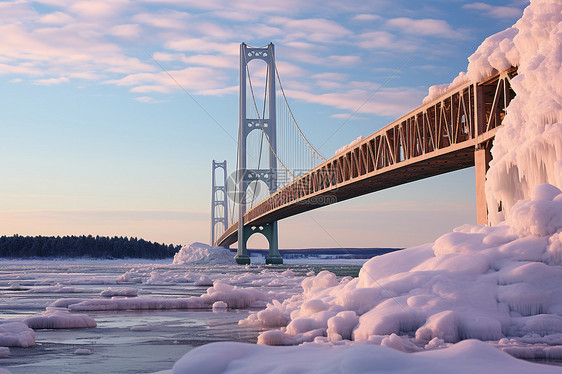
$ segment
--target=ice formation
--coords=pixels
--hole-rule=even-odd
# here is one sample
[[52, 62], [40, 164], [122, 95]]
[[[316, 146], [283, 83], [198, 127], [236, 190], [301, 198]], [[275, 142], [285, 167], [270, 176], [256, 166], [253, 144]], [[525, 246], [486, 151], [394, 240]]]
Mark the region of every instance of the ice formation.
[[115, 288], [110, 287], [100, 293], [100, 296], [105, 297], [121, 296], [132, 297], [136, 297], [138, 294], [138, 290], [130, 287], [116, 288]]
[[[518, 76], [513, 78], [511, 84], [517, 95], [509, 106], [501, 128], [497, 132], [492, 150], [493, 159], [487, 175], [486, 192], [491, 221], [496, 224], [507, 218], [511, 209], [520, 199], [529, 199], [535, 186], [546, 183], [562, 188], [562, 4], [556, 0], [533, 0], [525, 10], [521, 19], [512, 27], [487, 39], [469, 59], [468, 76], [473, 82], [489, 74], [494, 70], [502, 71], [511, 66], [518, 66]], [[497, 207], [501, 200], [503, 209], [500, 213]]]
[[372, 373], [387, 374], [431, 373], [436, 374], [472, 374], [476, 372], [483, 374], [496, 374], [500, 372], [507, 372], [513, 374], [526, 374], [530, 373], [541, 374], [560, 373], [560, 368], [554, 366], [542, 365], [518, 360], [484, 343], [474, 340], [467, 340], [446, 349], [426, 351], [412, 354], [407, 354], [391, 348], [370, 345], [350, 346], [307, 345], [298, 347], [271, 347], [238, 343], [214, 343], [195, 348], [175, 363], [171, 374], [195, 373], [218, 374], [242, 373], [249, 374], [276, 373], [325, 373], [368, 374]]
[[358, 278], [337, 280], [335, 274], [325, 271], [302, 281], [303, 294], [280, 302], [271, 302], [266, 309], [251, 315], [240, 323], [282, 328], [261, 333], [259, 343], [273, 345], [287, 345], [313, 341], [320, 342], [335, 342], [343, 340], [368, 341], [409, 351], [421, 350], [436, 338], [448, 344], [471, 338], [492, 341], [515, 337], [524, 338], [534, 336], [536, 341], [546, 343], [562, 333], [562, 289], [559, 284], [562, 276], [562, 193], [557, 187], [546, 184], [535, 187], [532, 199], [519, 201], [512, 209], [512, 214], [506, 222], [497, 226], [476, 226], [466, 225], [440, 237], [433, 243], [373, 258], [362, 267]]
[[66, 308], [51, 307], [47, 307], [47, 310], [43, 313], [39, 315], [23, 319], [24, 323], [31, 328], [38, 329], [59, 329], [82, 328], [91, 328], [97, 325], [94, 319], [87, 315], [83, 314], [72, 314]]
[[0, 346], [9, 347], [30, 347], [35, 345], [35, 332], [31, 329], [24, 323], [20, 322], [8, 322], [0, 324]]
[[201, 265], [235, 265], [234, 255], [230, 250], [220, 247], [212, 247], [206, 244], [196, 242], [182, 248], [174, 256], [173, 264], [180, 265], [178, 264]]

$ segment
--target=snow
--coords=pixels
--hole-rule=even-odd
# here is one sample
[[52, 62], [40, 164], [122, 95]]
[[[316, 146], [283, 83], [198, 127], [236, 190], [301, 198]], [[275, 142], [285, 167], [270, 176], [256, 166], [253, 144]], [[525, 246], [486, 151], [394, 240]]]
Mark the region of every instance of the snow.
[[173, 264], [206, 265], [231, 265], [235, 264], [234, 255], [230, 250], [220, 247], [212, 247], [206, 244], [195, 242], [183, 247], [178, 251], [174, 257]]
[[[212, 343], [193, 349], [177, 362], [171, 372], [238, 373], [288, 372], [311, 373], [409, 373], [413, 372], [450, 373], [496, 373], [502, 371], [513, 373], [560, 373], [560, 368], [515, 360], [510, 355], [527, 359], [562, 359], [562, 191], [562, 85], [560, 72], [562, 59], [562, 2], [553, 0], [534, 0], [514, 27], [487, 38], [469, 60], [469, 68], [450, 84], [431, 88], [427, 101], [468, 81], [476, 81], [512, 66], [518, 66], [518, 74], [511, 83], [518, 96], [510, 103], [503, 125], [497, 132], [492, 152], [494, 159], [489, 170], [486, 191], [493, 226], [464, 225], [430, 243], [374, 258], [364, 263], [358, 278], [340, 278], [326, 270], [301, 280], [291, 270], [281, 273], [265, 270], [259, 273], [241, 272], [233, 276], [205, 275], [205, 268], [235, 265], [232, 252], [198, 243], [184, 247], [174, 256], [173, 268], [134, 267], [121, 276], [103, 280], [103, 284], [133, 283], [153, 286], [193, 282], [209, 287], [203, 295], [183, 298], [165, 297], [126, 297], [134, 288], [105, 290], [107, 298], [67, 298], [58, 300], [42, 314], [24, 319], [30, 326], [41, 328], [76, 325], [85, 327], [94, 320], [75, 311], [97, 311], [187, 309], [206, 309], [223, 312], [227, 308], [262, 308], [240, 321], [239, 325], [270, 329], [259, 334], [258, 345], [235, 343]], [[0, 325], [0, 346], [31, 346], [35, 344], [35, 334], [25, 323], [6, 321]], [[200, 273], [178, 273], [177, 268], [186, 265], [201, 265]], [[100, 278], [81, 280], [72, 284], [100, 284]], [[147, 324], [129, 327], [134, 331], [149, 331], [151, 326]], [[11, 289], [20, 289], [29, 282], [22, 278], [20, 283], [10, 283]], [[272, 347], [267, 345], [297, 345], [301, 346]], [[496, 211], [500, 200], [504, 209]]]
[[47, 307], [46, 311], [39, 315], [23, 319], [23, 322], [31, 328], [38, 329], [58, 329], [81, 328], [93, 328], [97, 325], [94, 319], [87, 315], [83, 314], [73, 314], [64, 308], [52, 307]]
[[0, 324], [0, 346], [15, 347], [30, 347], [35, 345], [35, 332], [31, 329], [24, 323], [20, 322], [8, 322]]
[[[469, 60], [468, 75], [473, 81], [487, 74], [494, 69], [501, 71], [508, 65], [518, 66], [518, 76], [513, 78], [511, 84], [517, 95], [510, 104], [502, 126], [496, 134], [492, 151], [493, 158], [487, 175], [486, 190], [490, 218], [493, 224], [497, 224], [509, 217], [511, 211], [519, 200], [529, 199], [536, 186], [547, 183], [562, 189], [562, 76], [561, 72], [562, 56], [562, 2], [554, 0], [534, 1], [526, 8], [522, 17], [512, 28], [488, 38]], [[499, 213], [497, 207], [501, 200], [503, 209]]]
[[[464, 82], [478, 82], [485, 78], [514, 66], [518, 66], [518, 75], [511, 80], [511, 85], [516, 93], [515, 99], [510, 103], [502, 126], [496, 133], [492, 151], [493, 158], [487, 176], [485, 187], [491, 223], [496, 225], [507, 219], [514, 205], [520, 200], [529, 199], [536, 186], [547, 183], [562, 189], [562, 76], [561, 72], [562, 56], [562, 25], [561, 21], [562, 3], [556, 0], [533, 0], [525, 10], [521, 19], [513, 26], [486, 39], [469, 59], [469, 64], [466, 73], [462, 72], [450, 85], [442, 85], [430, 87], [428, 96], [424, 99], [424, 103], [429, 102]], [[500, 201], [502, 209], [498, 211]]]
[[228, 304], [222, 301], [217, 301], [213, 303], [212, 308], [213, 311], [222, 311], [227, 309], [228, 308]]
[[513, 215], [501, 225], [492, 227], [465, 225], [439, 238], [433, 243], [372, 258], [362, 268], [357, 279], [344, 278], [339, 281], [334, 274], [326, 271], [302, 280], [303, 294], [278, 302], [269, 303], [265, 310], [253, 314], [240, 323], [267, 327], [278, 326], [280, 330], [261, 333], [259, 343], [274, 345], [287, 345], [313, 341], [322, 335], [328, 343], [342, 340], [373, 341], [384, 335], [381, 344], [408, 351], [420, 350], [437, 338], [446, 343], [455, 343], [465, 339], [496, 341], [507, 337], [522, 338], [536, 334], [541, 336], [535, 340], [547, 343], [553, 334], [562, 334], [562, 289], [559, 284], [562, 274], [560, 263], [560, 234], [562, 230], [562, 192], [554, 186], [538, 185], [532, 195], [532, 199], [520, 201], [513, 207]]
[[10, 347], [0, 347], [0, 358], [6, 358], [11, 356], [11, 352], [9, 348]]
[[100, 296], [105, 297], [121, 296], [132, 297], [136, 297], [138, 294], [138, 290], [130, 287], [116, 288], [115, 288], [110, 287], [100, 293]]
[[384, 346], [365, 345], [353, 346], [308, 345], [297, 347], [271, 347], [231, 342], [208, 344], [194, 349], [177, 361], [172, 370], [172, 374], [195, 373], [217, 374], [242, 373], [248, 374], [275, 373], [344, 373], [348, 374], [377, 373], [408, 374], [413, 372], [438, 374], [445, 373], [471, 374], [477, 372], [482, 374], [504, 372], [515, 374], [534, 373], [538, 374], [559, 373], [561, 368], [520, 361], [482, 342], [474, 340], [466, 340], [448, 348], [409, 354]]
[[335, 151], [334, 156], [337, 156], [356, 146], [356, 145], [360, 143], [364, 140], [364, 136], [360, 136], [354, 140], [350, 143], [342, 147]]
[[[531, 358], [562, 357], [560, 337], [562, 333], [562, 289], [559, 284], [562, 274], [562, 157], [562, 67], [562, 2], [550, 0], [536, 0], [526, 9], [522, 18], [513, 27], [488, 38], [469, 59], [468, 72], [460, 74], [451, 84], [433, 88], [427, 100], [468, 81], [476, 81], [513, 66], [519, 66], [518, 75], [512, 82], [517, 95], [510, 105], [502, 128], [498, 130], [492, 151], [494, 158], [486, 184], [486, 189], [493, 226], [464, 225], [428, 244], [373, 258], [364, 264], [357, 279], [337, 279], [335, 275], [325, 271], [302, 281], [303, 293], [281, 301], [273, 300], [264, 310], [254, 313], [239, 323], [267, 327], [279, 326], [277, 330], [264, 331], [257, 342], [269, 345], [289, 345], [306, 343], [329, 344], [342, 343], [360, 345], [367, 342], [409, 352], [433, 349], [470, 339], [489, 341], [498, 347]], [[543, 348], [524, 347], [529, 339]], [[500, 199], [505, 209], [497, 214], [497, 203]], [[499, 344], [507, 338], [509, 345]]]

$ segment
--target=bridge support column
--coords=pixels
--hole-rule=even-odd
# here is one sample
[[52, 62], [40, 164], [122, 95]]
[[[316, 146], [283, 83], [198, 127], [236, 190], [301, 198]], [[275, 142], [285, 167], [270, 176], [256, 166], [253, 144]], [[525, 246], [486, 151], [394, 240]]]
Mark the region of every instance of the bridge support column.
[[482, 225], [488, 225], [488, 212], [485, 189], [486, 174], [489, 168], [489, 164], [492, 158], [491, 151], [491, 144], [481, 144], [475, 151], [475, 180], [476, 188], [477, 220], [477, 224]]
[[260, 233], [265, 236], [269, 244], [269, 251], [266, 257], [266, 264], [283, 264], [283, 259], [278, 250], [277, 221], [259, 226], [246, 226], [238, 233], [242, 232], [242, 239], [239, 234], [238, 251], [235, 257], [236, 262], [239, 264], [250, 264], [250, 259], [247, 253], [247, 241], [253, 234]]
[[[249, 227], [244, 224], [246, 209], [247, 190], [251, 183], [262, 181], [268, 186], [270, 194], [277, 190], [276, 119], [276, 102], [274, 46], [271, 42], [267, 47], [249, 47], [244, 42], [240, 46], [240, 83], [239, 106], [238, 165], [238, 249], [235, 259], [238, 264], [250, 264], [250, 259], [247, 253], [247, 240], [253, 234], [259, 232], [266, 236], [269, 243], [269, 253], [266, 259], [267, 264], [278, 264], [283, 262], [278, 250], [278, 238], [277, 223], [273, 222], [257, 227], [253, 226]], [[247, 64], [254, 59], [263, 60], [267, 66], [266, 84], [267, 92], [266, 96], [267, 100], [267, 111], [264, 110], [262, 115], [258, 112], [248, 118], [247, 107]], [[268, 165], [260, 165], [261, 156], [255, 169], [247, 167], [247, 137], [253, 131], [259, 131], [263, 133], [269, 146]]]

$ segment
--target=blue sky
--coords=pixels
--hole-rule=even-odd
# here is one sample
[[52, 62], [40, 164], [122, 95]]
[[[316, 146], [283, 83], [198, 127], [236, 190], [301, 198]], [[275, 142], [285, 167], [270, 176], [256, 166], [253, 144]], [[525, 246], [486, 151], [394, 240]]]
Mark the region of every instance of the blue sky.
[[[235, 162], [238, 109], [238, 54], [241, 41], [257, 47], [274, 42], [279, 71], [294, 114], [311, 142], [326, 156], [361, 135], [367, 136], [420, 104], [430, 85], [450, 82], [467, 64], [467, 58], [485, 38], [511, 25], [519, 18], [527, 1], [373, 1], [287, 0], [282, 2], [207, 0], [101, 0], [91, 1], [0, 1], [0, 126], [3, 141], [0, 150], [0, 234], [43, 235], [87, 234], [135, 236], [162, 242], [180, 244], [209, 240], [210, 194], [210, 160], [228, 160], [231, 171]], [[458, 225], [475, 222], [474, 171], [469, 169], [361, 197], [282, 221], [280, 225], [280, 247], [405, 246], [426, 242]], [[264, 239], [252, 238], [249, 246], [264, 246]]]

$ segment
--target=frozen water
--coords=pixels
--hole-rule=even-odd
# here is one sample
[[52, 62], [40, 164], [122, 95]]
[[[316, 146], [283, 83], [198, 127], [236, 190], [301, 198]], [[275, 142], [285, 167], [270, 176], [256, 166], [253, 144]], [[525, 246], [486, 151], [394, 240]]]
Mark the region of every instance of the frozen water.
[[[6, 287], [14, 281], [19, 282], [18, 288], [4, 289], [0, 301], [0, 342], [1, 366], [14, 374], [55, 373], [75, 372], [79, 366], [81, 373], [150, 373], [169, 368], [184, 354], [194, 347], [211, 342], [224, 341], [256, 342], [260, 327], [238, 325], [238, 321], [248, 316], [251, 309], [234, 307], [239, 303], [248, 303], [257, 292], [266, 299], [256, 304], [261, 308], [272, 298], [283, 300], [299, 292], [303, 276], [316, 267], [295, 265], [291, 271], [286, 267], [236, 266], [206, 266], [172, 265], [170, 260], [165, 263], [132, 263], [125, 261], [66, 261], [19, 261], [3, 259], [0, 271], [0, 280]], [[86, 320], [83, 312], [76, 312], [67, 307], [85, 302], [98, 303], [108, 301], [118, 304], [130, 299], [148, 299], [161, 300], [164, 305], [191, 298], [206, 301], [202, 309], [130, 310], [88, 311]], [[213, 279], [216, 286], [195, 286], [193, 281], [204, 275]], [[24, 289], [57, 286], [59, 292], [30, 293]], [[110, 289], [117, 294], [111, 298], [103, 297], [99, 294]], [[37, 323], [32, 331], [23, 321]], [[89, 318], [95, 322], [96, 328], [87, 327]], [[127, 296], [133, 294], [135, 289], [141, 297]], [[72, 288], [82, 292], [64, 292]]]

